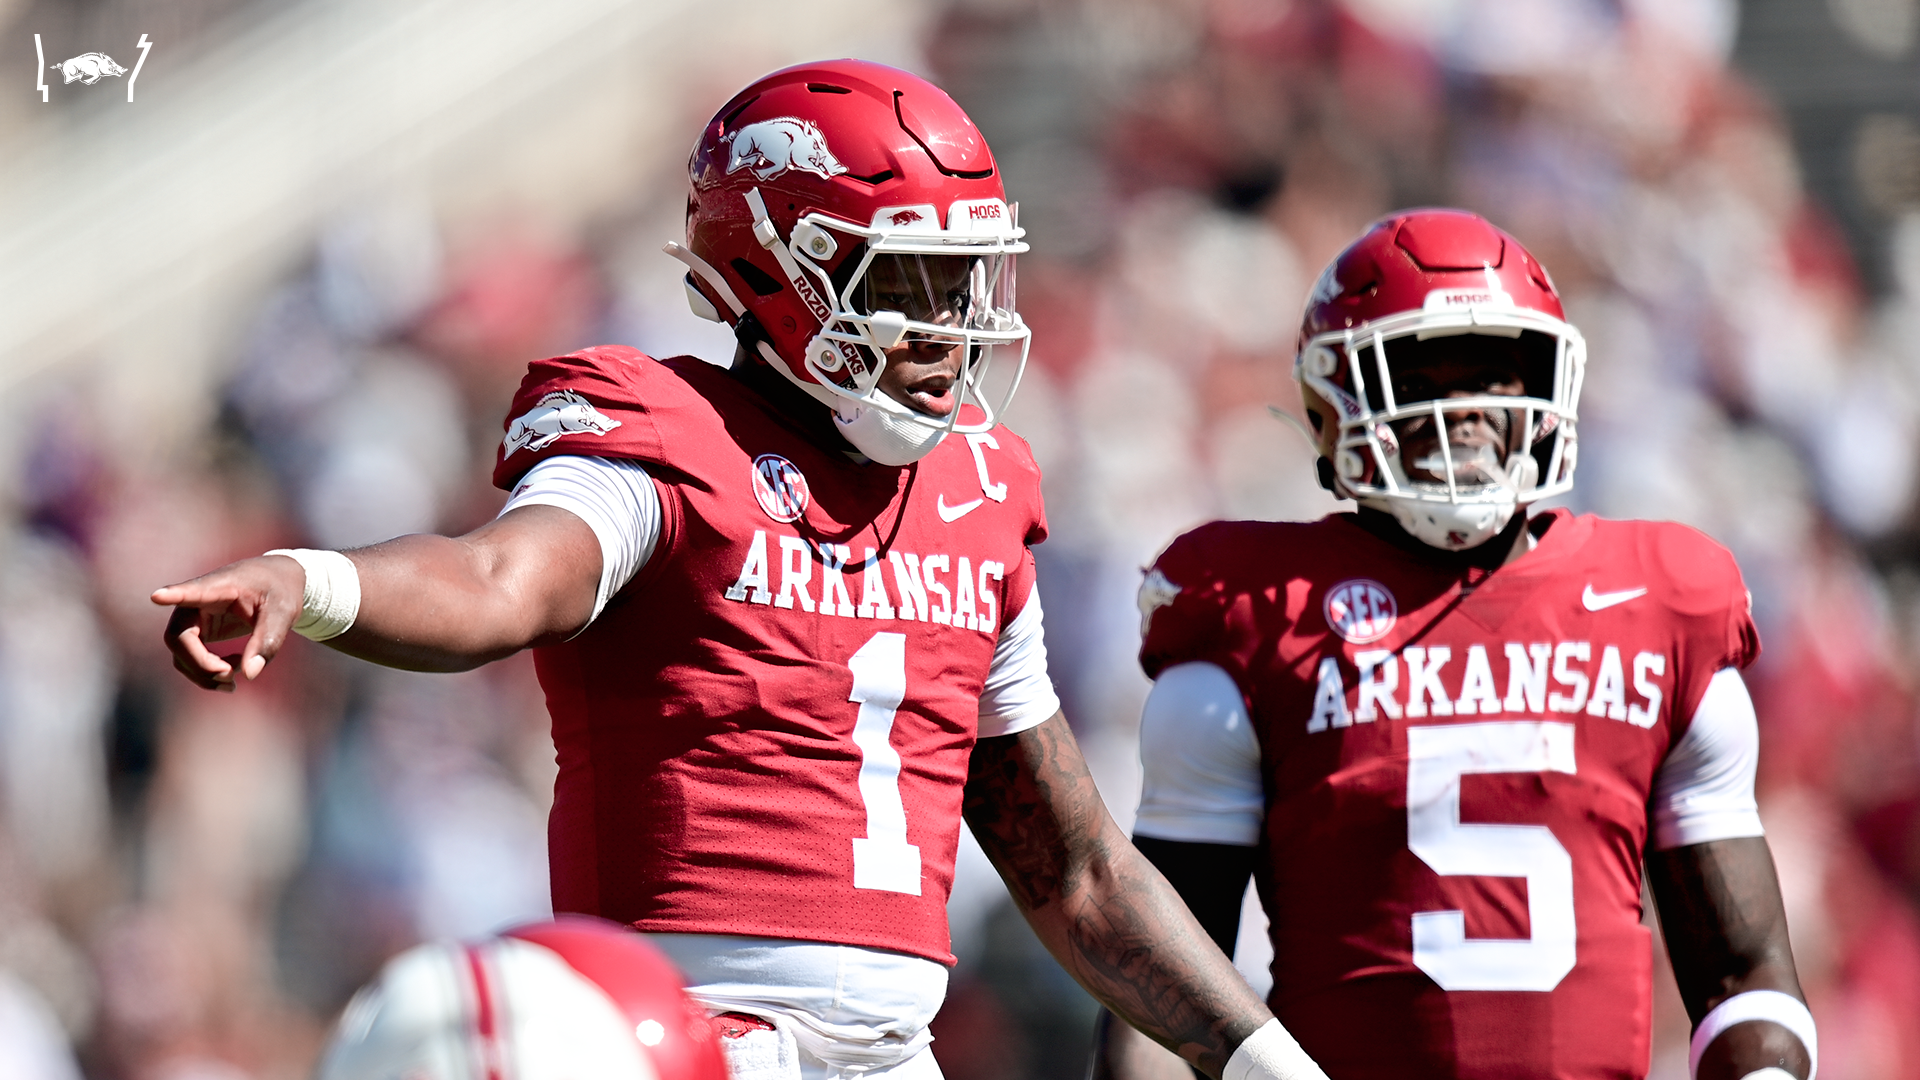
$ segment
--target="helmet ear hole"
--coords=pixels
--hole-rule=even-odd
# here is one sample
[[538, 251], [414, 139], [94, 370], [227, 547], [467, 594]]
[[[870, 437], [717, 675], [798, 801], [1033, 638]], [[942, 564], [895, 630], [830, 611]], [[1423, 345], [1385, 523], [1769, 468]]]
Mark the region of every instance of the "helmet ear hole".
[[1316, 475], [1320, 486], [1328, 492], [1337, 494], [1335, 473], [1333, 463], [1325, 457], [1316, 458]]
[[743, 258], [736, 257], [729, 262], [731, 267], [758, 297], [767, 297], [779, 292], [785, 287], [777, 279], [752, 263]]

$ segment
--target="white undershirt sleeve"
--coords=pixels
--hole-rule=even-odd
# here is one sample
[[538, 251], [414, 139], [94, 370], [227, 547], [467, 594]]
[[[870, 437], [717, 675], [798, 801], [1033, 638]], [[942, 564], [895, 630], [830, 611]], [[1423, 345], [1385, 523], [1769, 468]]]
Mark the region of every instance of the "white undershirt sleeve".
[[1013, 734], [1039, 725], [1060, 710], [1061, 704], [1049, 677], [1039, 594], [1036, 585], [1018, 615], [1001, 630], [981, 694], [979, 706], [979, 738]]
[[1695, 712], [1689, 729], [1670, 750], [1656, 774], [1651, 803], [1654, 849], [1662, 850], [1719, 840], [1764, 835], [1754, 794], [1758, 754], [1757, 720], [1751, 699], [1736, 669], [1726, 667], [1714, 675]]
[[603, 566], [590, 623], [599, 616], [609, 599], [629, 582], [649, 560], [661, 535], [661, 507], [658, 493], [644, 468], [635, 461], [566, 455], [549, 458], [536, 465], [519, 481], [500, 514], [522, 506], [547, 505], [570, 511], [589, 526], [599, 541]]
[[1143, 709], [1140, 740], [1144, 777], [1142, 800], [1136, 819], [1135, 834], [1165, 840], [1253, 846], [1258, 842], [1265, 804], [1260, 768], [1260, 749], [1238, 686], [1222, 667], [1206, 662], [1188, 662], [1164, 669], [1154, 684]]

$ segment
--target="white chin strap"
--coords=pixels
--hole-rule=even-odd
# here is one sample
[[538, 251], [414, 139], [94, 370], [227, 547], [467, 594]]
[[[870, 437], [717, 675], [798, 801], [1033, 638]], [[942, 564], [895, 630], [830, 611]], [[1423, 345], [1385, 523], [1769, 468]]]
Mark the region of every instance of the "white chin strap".
[[758, 353], [776, 372], [833, 411], [839, 433], [857, 450], [872, 461], [891, 466], [905, 466], [920, 460], [938, 446], [951, 429], [951, 425], [923, 415], [895, 401], [878, 388], [856, 401], [834, 393], [818, 382], [800, 379], [765, 340], [755, 343]]
[[856, 404], [843, 400], [838, 405], [835, 412], [838, 429], [844, 438], [869, 459], [887, 466], [905, 466], [920, 460], [938, 446], [948, 433], [948, 426], [929, 423], [917, 417], [912, 411], [876, 390], [864, 403]]

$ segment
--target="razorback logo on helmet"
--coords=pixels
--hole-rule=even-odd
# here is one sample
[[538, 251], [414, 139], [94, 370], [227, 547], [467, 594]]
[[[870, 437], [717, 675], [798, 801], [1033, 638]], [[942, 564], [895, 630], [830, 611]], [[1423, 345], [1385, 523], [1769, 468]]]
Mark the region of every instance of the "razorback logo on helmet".
[[923, 230], [933, 231], [939, 229], [939, 212], [931, 202], [908, 205], [891, 205], [880, 207], [873, 213], [870, 227], [877, 229], [881, 228]]
[[1384, 585], [1369, 579], [1354, 579], [1336, 584], [1328, 593], [1323, 603], [1323, 613], [1329, 627], [1345, 640], [1358, 644], [1377, 640], [1389, 633], [1397, 620], [1397, 603], [1394, 596]]
[[541, 450], [566, 434], [585, 433], [604, 435], [622, 424], [599, 411], [582, 396], [572, 390], [559, 390], [543, 396], [532, 409], [511, 422], [504, 440], [505, 452], [503, 457], [509, 457], [520, 449]]
[[758, 180], [770, 180], [792, 169], [799, 169], [826, 179], [849, 171], [829, 150], [824, 136], [816, 125], [810, 121], [791, 117], [783, 117], [748, 124], [722, 138], [729, 148], [728, 174], [748, 168]]
[[1143, 636], [1148, 632], [1154, 613], [1161, 608], [1172, 604], [1181, 591], [1181, 586], [1175, 584], [1156, 566], [1148, 572], [1137, 594], [1137, 606], [1141, 614], [1141, 632]]
[[1338, 264], [1337, 260], [1327, 265], [1317, 279], [1308, 301], [1309, 308], [1331, 302], [1339, 297], [1341, 290], [1337, 275]]

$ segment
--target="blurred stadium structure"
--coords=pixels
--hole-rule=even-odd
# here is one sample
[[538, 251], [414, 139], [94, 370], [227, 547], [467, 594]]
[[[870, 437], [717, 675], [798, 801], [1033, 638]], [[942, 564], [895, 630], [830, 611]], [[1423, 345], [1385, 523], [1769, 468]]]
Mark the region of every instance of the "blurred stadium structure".
[[[1762, 796], [1829, 1078], [1920, 1078], [1920, 536], [1920, 4], [1907, 0], [1435, 0], [724, 0], [414, 1], [0, 0], [0, 387], [0, 483], [9, 511], [0, 527], [0, 1077], [204, 1080], [302, 1076], [332, 1013], [384, 957], [426, 935], [482, 933], [545, 908], [543, 816], [552, 767], [538, 692], [523, 661], [451, 678], [380, 672], [300, 644], [233, 698], [199, 694], [169, 673], [146, 592], [158, 584], [279, 544], [349, 545], [421, 528], [470, 528], [500, 504], [484, 480], [505, 403], [526, 359], [600, 340], [724, 360], [731, 338], [688, 315], [662, 241], [679, 235], [685, 149], [714, 103], [763, 70], [806, 57], [855, 53], [928, 71], [972, 111], [996, 148], [1033, 239], [1019, 304], [1036, 331], [1034, 368], [1010, 419], [1047, 468], [1054, 537], [1040, 551], [1056, 678], [1117, 816], [1128, 820], [1139, 782], [1131, 734], [1146, 684], [1133, 663], [1137, 571], [1175, 532], [1212, 516], [1312, 516], [1338, 508], [1314, 486], [1306, 447], [1264, 408], [1297, 406], [1286, 368], [1310, 277], [1369, 218], [1398, 204], [1458, 202], [1516, 232], [1554, 270], [1592, 344], [1579, 509], [1693, 522], [1733, 547], [1747, 570], [1768, 651], [1753, 676], [1765, 736]], [[1042, 954], [977, 856], [955, 889], [957, 976], [936, 1049], [951, 1080], [1078, 1075], [1093, 1007]], [[132, 106], [112, 80], [37, 95], [26, 76], [35, 32], [57, 56], [155, 41]], [[1653, 1075], [1683, 1077], [1685, 1021], [1670, 987], [1662, 993]], [[1257, 923], [1243, 936], [1242, 965], [1263, 982]]]

